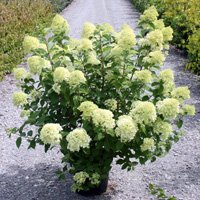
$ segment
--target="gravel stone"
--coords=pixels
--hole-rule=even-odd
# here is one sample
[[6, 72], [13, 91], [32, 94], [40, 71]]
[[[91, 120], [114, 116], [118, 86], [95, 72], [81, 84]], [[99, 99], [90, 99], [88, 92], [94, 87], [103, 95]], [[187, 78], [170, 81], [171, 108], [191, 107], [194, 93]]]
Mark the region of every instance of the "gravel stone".
[[[76, 200], [92, 199], [103, 200], [148, 200], [152, 199], [148, 193], [147, 187], [149, 183], [153, 183], [162, 187], [166, 190], [168, 194], [176, 196], [180, 200], [200, 200], [200, 143], [200, 92], [199, 77], [184, 70], [184, 66], [186, 62], [186, 57], [179, 51], [171, 46], [168, 58], [167, 58], [164, 68], [172, 68], [175, 72], [177, 85], [188, 85], [191, 91], [191, 98], [188, 103], [195, 104], [197, 112], [196, 116], [192, 118], [186, 118], [184, 127], [187, 134], [174, 146], [168, 155], [163, 158], [158, 158], [156, 162], [147, 164], [146, 166], [138, 166], [135, 170], [130, 172], [122, 171], [119, 166], [114, 164], [110, 174], [109, 186], [108, 190], [104, 195], [88, 198], [73, 193], [69, 190], [72, 184], [72, 178], [69, 174], [65, 182], [59, 182], [54, 172], [61, 166], [60, 161], [61, 156], [57, 148], [45, 154], [42, 146], [37, 146], [36, 150], [27, 150], [27, 143], [23, 141], [21, 148], [17, 149], [15, 145], [15, 141], [16, 137], [8, 138], [6, 134], [5, 129], [10, 127], [19, 126], [22, 122], [19, 116], [20, 110], [12, 105], [12, 93], [18, 90], [15, 85], [15, 81], [12, 75], [7, 75], [4, 81], [0, 83], [0, 200]], [[88, 21], [95, 23], [101, 23], [106, 22], [110, 23], [118, 30], [123, 23], [128, 23], [133, 28], [135, 28], [138, 20], [139, 14], [132, 5], [130, 0], [75, 0], [61, 13], [69, 22], [71, 29], [71, 35], [79, 38], [83, 22]]]

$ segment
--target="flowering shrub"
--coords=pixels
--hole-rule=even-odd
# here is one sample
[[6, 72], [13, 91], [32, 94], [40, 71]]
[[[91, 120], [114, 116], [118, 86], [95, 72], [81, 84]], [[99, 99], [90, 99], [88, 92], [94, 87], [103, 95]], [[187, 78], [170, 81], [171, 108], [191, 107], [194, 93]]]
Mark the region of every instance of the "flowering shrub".
[[[163, 64], [168, 47], [168, 43], [172, 38], [172, 28], [154, 25], [161, 23], [157, 18], [157, 11], [150, 7], [153, 21], [149, 21], [147, 16], [149, 11], [145, 12], [141, 17], [139, 24], [141, 30], [137, 42], [133, 30], [127, 25], [123, 25], [120, 32], [116, 32], [109, 24], [95, 25], [87, 22], [84, 26], [81, 40], [68, 37], [69, 24], [60, 16], [56, 15], [50, 28], [46, 30], [49, 35], [48, 39], [44, 38], [40, 41], [32, 37], [26, 37], [24, 43], [25, 51], [31, 53], [32, 57], [28, 58], [29, 71], [25, 71], [19, 68], [15, 70], [14, 74], [22, 91], [14, 93], [13, 98], [14, 104], [22, 109], [22, 115], [26, 120], [20, 128], [14, 128], [11, 132], [18, 132], [17, 146], [21, 145], [21, 138], [25, 137], [30, 144], [28, 148], [35, 148], [36, 144], [44, 145], [45, 151], [58, 144], [63, 155], [63, 173], [67, 170], [74, 175], [74, 183], [72, 187], [73, 191], [86, 190], [97, 186], [107, 177], [114, 157], [118, 165], [122, 165], [122, 169], [132, 170], [138, 164], [144, 164], [148, 161], [154, 162], [157, 157], [164, 155], [169, 151], [173, 143], [181, 137], [182, 117], [186, 115], [195, 115], [195, 106], [185, 104], [185, 100], [191, 97], [187, 87], [175, 87], [173, 72], [169, 69], [161, 71], [159, 67]], [[35, 125], [39, 130], [35, 133], [31, 130], [26, 132], [26, 125]]]
[[[200, 73], [200, 54], [199, 56], [200, 49], [200, 45], [196, 45], [200, 40], [200, 32], [199, 28], [200, 20], [200, 4], [199, 0], [189, 0], [191, 1], [183, 0], [133, 0], [134, 5], [141, 11], [143, 11], [147, 8], [152, 5], [156, 6], [156, 7], [161, 18], [164, 19], [165, 23], [173, 28], [174, 32], [174, 37], [172, 43], [176, 45], [179, 48], [186, 50], [188, 53], [189, 62], [185, 67], [196, 73]], [[152, 20], [153, 13], [149, 12], [147, 18]]]

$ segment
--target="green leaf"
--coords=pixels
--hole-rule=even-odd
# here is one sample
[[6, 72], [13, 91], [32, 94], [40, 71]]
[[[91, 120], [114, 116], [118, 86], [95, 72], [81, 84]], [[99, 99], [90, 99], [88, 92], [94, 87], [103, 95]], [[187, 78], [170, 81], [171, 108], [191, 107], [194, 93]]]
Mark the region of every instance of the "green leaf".
[[179, 119], [176, 123], [177, 127], [180, 129], [181, 129], [183, 124], [183, 120]]
[[177, 198], [175, 197], [169, 197], [168, 200], [177, 200]]
[[99, 132], [97, 136], [97, 139], [100, 140], [104, 138], [105, 137], [103, 133], [101, 132]]
[[21, 137], [25, 137], [26, 135], [26, 133], [25, 132], [21, 132], [20, 135]]
[[33, 135], [33, 131], [31, 130], [29, 131], [28, 131], [27, 135], [30, 136], [31, 136]]
[[55, 172], [57, 173], [56, 174], [59, 180], [65, 180], [65, 173], [63, 171], [59, 170]]
[[122, 159], [120, 159], [116, 161], [117, 162], [115, 163], [120, 165], [124, 163], [124, 160]]
[[45, 153], [48, 151], [51, 145], [47, 144], [45, 144]]
[[18, 149], [21, 145], [22, 139], [21, 137], [18, 137], [16, 141], [16, 145]]
[[34, 140], [29, 141], [30, 143], [28, 149], [33, 148], [31, 149], [35, 149], [36, 145], [36, 141]]

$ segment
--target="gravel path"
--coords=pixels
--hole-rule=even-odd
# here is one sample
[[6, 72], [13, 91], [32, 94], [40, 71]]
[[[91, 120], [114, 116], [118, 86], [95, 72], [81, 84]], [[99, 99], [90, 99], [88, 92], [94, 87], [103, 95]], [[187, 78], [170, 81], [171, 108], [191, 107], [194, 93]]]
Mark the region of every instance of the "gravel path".
[[[188, 85], [191, 90], [191, 94], [192, 98], [190, 102], [196, 105], [197, 114], [194, 118], [186, 119], [185, 128], [187, 134], [177, 143], [166, 157], [159, 159], [155, 162], [146, 166], [138, 167], [132, 172], [121, 171], [119, 167], [114, 164], [110, 176], [110, 185], [109, 190], [106, 195], [86, 199], [119, 200], [147, 200], [151, 199], [146, 188], [149, 183], [151, 182], [163, 187], [171, 194], [175, 195], [178, 199], [187, 200], [200, 200], [200, 136], [199, 132], [200, 128], [200, 87], [198, 82], [199, 77], [184, 71], [183, 67], [186, 61], [184, 57], [177, 50], [172, 48], [164, 67], [171, 67], [176, 72], [176, 81], [178, 85]], [[27, 146], [24, 140], [22, 147], [18, 150], [15, 146], [15, 138], [9, 139], [6, 135], [5, 128], [16, 126], [20, 124], [19, 111], [13, 106], [11, 101], [13, 92], [17, 90], [12, 75], [8, 75], [0, 85], [0, 200], [65, 200], [69, 199], [74, 200], [83, 200], [87, 198], [74, 194], [70, 190], [70, 186], [72, 181], [70, 176], [65, 182], [58, 181], [54, 173], [60, 166], [60, 155], [56, 149], [45, 154], [42, 148], [38, 146], [35, 150], [26, 150]], [[85, 21], [90, 21], [96, 23], [108, 22], [118, 29], [124, 23], [129, 23], [134, 29], [139, 16], [138, 12], [133, 8], [130, 0], [74, 0], [72, 4], [61, 13], [68, 21], [71, 27], [72, 35], [77, 38], [80, 34], [80, 29]]]

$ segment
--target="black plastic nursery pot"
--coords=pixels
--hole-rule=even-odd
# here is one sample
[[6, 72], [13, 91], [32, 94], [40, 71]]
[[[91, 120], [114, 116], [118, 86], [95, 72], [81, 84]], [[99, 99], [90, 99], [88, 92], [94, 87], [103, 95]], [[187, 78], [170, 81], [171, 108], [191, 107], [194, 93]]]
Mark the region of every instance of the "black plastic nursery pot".
[[87, 191], [83, 191], [83, 190], [76, 192], [79, 194], [83, 196], [91, 196], [100, 195], [106, 192], [108, 184], [108, 181], [109, 177], [106, 178], [106, 179], [101, 182], [99, 186], [92, 188], [91, 189]]

